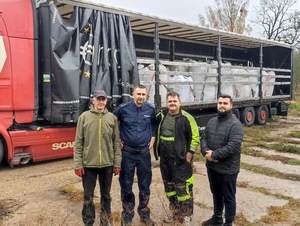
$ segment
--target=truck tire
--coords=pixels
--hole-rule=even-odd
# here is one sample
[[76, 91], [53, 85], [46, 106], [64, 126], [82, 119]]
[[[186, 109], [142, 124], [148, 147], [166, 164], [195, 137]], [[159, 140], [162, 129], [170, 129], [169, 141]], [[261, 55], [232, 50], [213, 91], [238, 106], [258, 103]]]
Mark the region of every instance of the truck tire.
[[233, 111], [232, 112], [233, 116], [239, 120], [240, 120], [240, 113], [239, 109], [235, 108], [231, 110]]
[[268, 107], [265, 105], [263, 105], [256, 108], [256, 123], [260, 125], [262, 125], [266, 124], [268, 118], [269, 112]]
[[241, 122], [247, 126], [252, 126], [254, 124], [256, 116], [255, 118], [255, 111], [253, 107], [247, 107], [243, 109], [241, 113]]

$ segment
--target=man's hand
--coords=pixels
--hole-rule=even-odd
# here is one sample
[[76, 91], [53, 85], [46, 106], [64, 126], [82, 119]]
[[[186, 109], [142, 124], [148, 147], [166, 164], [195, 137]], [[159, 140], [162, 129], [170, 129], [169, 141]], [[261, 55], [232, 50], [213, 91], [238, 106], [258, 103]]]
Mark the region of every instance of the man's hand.
[[186, 155], [186, 161], [190, 163], [191, 163], [191, 162], [193, 158], [193, 154], [191, 152], [187, 152]]
[[114, 176], [119, 175], [121, 171], [121, 168], [119, 167], [114, 167], [113, 170]]
[[151, 139], [149, 143], [148, 144], [149, 150], [152, 149], [155, 141], [155, 137], [151, 137]]
[[205, 156], [208, 161], [217, 162], [218, 162], [218, 160], [214, 160], [212, 157], [212, 155], [213, 151], [211, 150], [207, 150]]
[[80, 169], [74, 170], [76, 175], [80, 177], [82, 177], [84, 174], [84, 168], [82, 168]]

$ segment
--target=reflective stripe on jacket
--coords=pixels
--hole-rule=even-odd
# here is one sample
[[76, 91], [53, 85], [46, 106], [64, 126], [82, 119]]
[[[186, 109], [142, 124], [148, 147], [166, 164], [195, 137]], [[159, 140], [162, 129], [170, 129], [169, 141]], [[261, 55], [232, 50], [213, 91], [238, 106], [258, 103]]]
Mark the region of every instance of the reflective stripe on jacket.
[[[180, 110], [179, 114], [175, 116], [174, 142], [175, 152], [175, 164], [179, 164], [186, 161], [186, 152], [189, 151], [194, 153], [199, 145], [200, 140], [198, 127], [194, 117], [184, 110]], [[168, 111], [166, 110], [158, 113], [157, 116], [157, 121], [159, 122], [158, 129], [157, 138], [154, 147], [154, 154], [157, 161], [160, 155], [159, 144], [161, 140], [160, 137], [160, 131], [162, 123]]]

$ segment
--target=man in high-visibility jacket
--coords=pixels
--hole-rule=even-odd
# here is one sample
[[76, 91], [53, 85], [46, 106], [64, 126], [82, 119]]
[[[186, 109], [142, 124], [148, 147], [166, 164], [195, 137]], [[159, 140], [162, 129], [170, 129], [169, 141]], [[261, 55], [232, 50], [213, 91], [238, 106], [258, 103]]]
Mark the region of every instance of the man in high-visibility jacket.
[[181, 109], [180, 95], [174, 91], [167, 94], [167, 110], [157, 114], [157, 118], [159, 122], [158, 131], [155, 147], [155, 156], [157, 160], [160, 155], [160, 168], [166, 195], [169, 198], [171, 214], [165, 217], [164, 222], [169, 223], [178, 220], [185, 225], [190, 225], [193, 212], [193, 189], [194, 179], [192, 165], [193, 156], [199, 144], [199, 132], [197, 124], [193, 116]]

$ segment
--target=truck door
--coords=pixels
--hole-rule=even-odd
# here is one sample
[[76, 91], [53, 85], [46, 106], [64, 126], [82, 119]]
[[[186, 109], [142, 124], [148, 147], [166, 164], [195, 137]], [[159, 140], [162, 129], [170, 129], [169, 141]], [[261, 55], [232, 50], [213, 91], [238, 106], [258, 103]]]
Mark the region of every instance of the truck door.
[[[11, 61], [10, 48], [8, 39], [6, 25], [0, 13], [0, 112], [2, 113], [3, 111], [8, 112], [12, 111], [13, 106], [12, 105], [12, 87], [11, 66]], [[1, 122], [3, 122], [2, 120], [1, 118]], [[12, 116], [11, 119], [12, 121]]]

